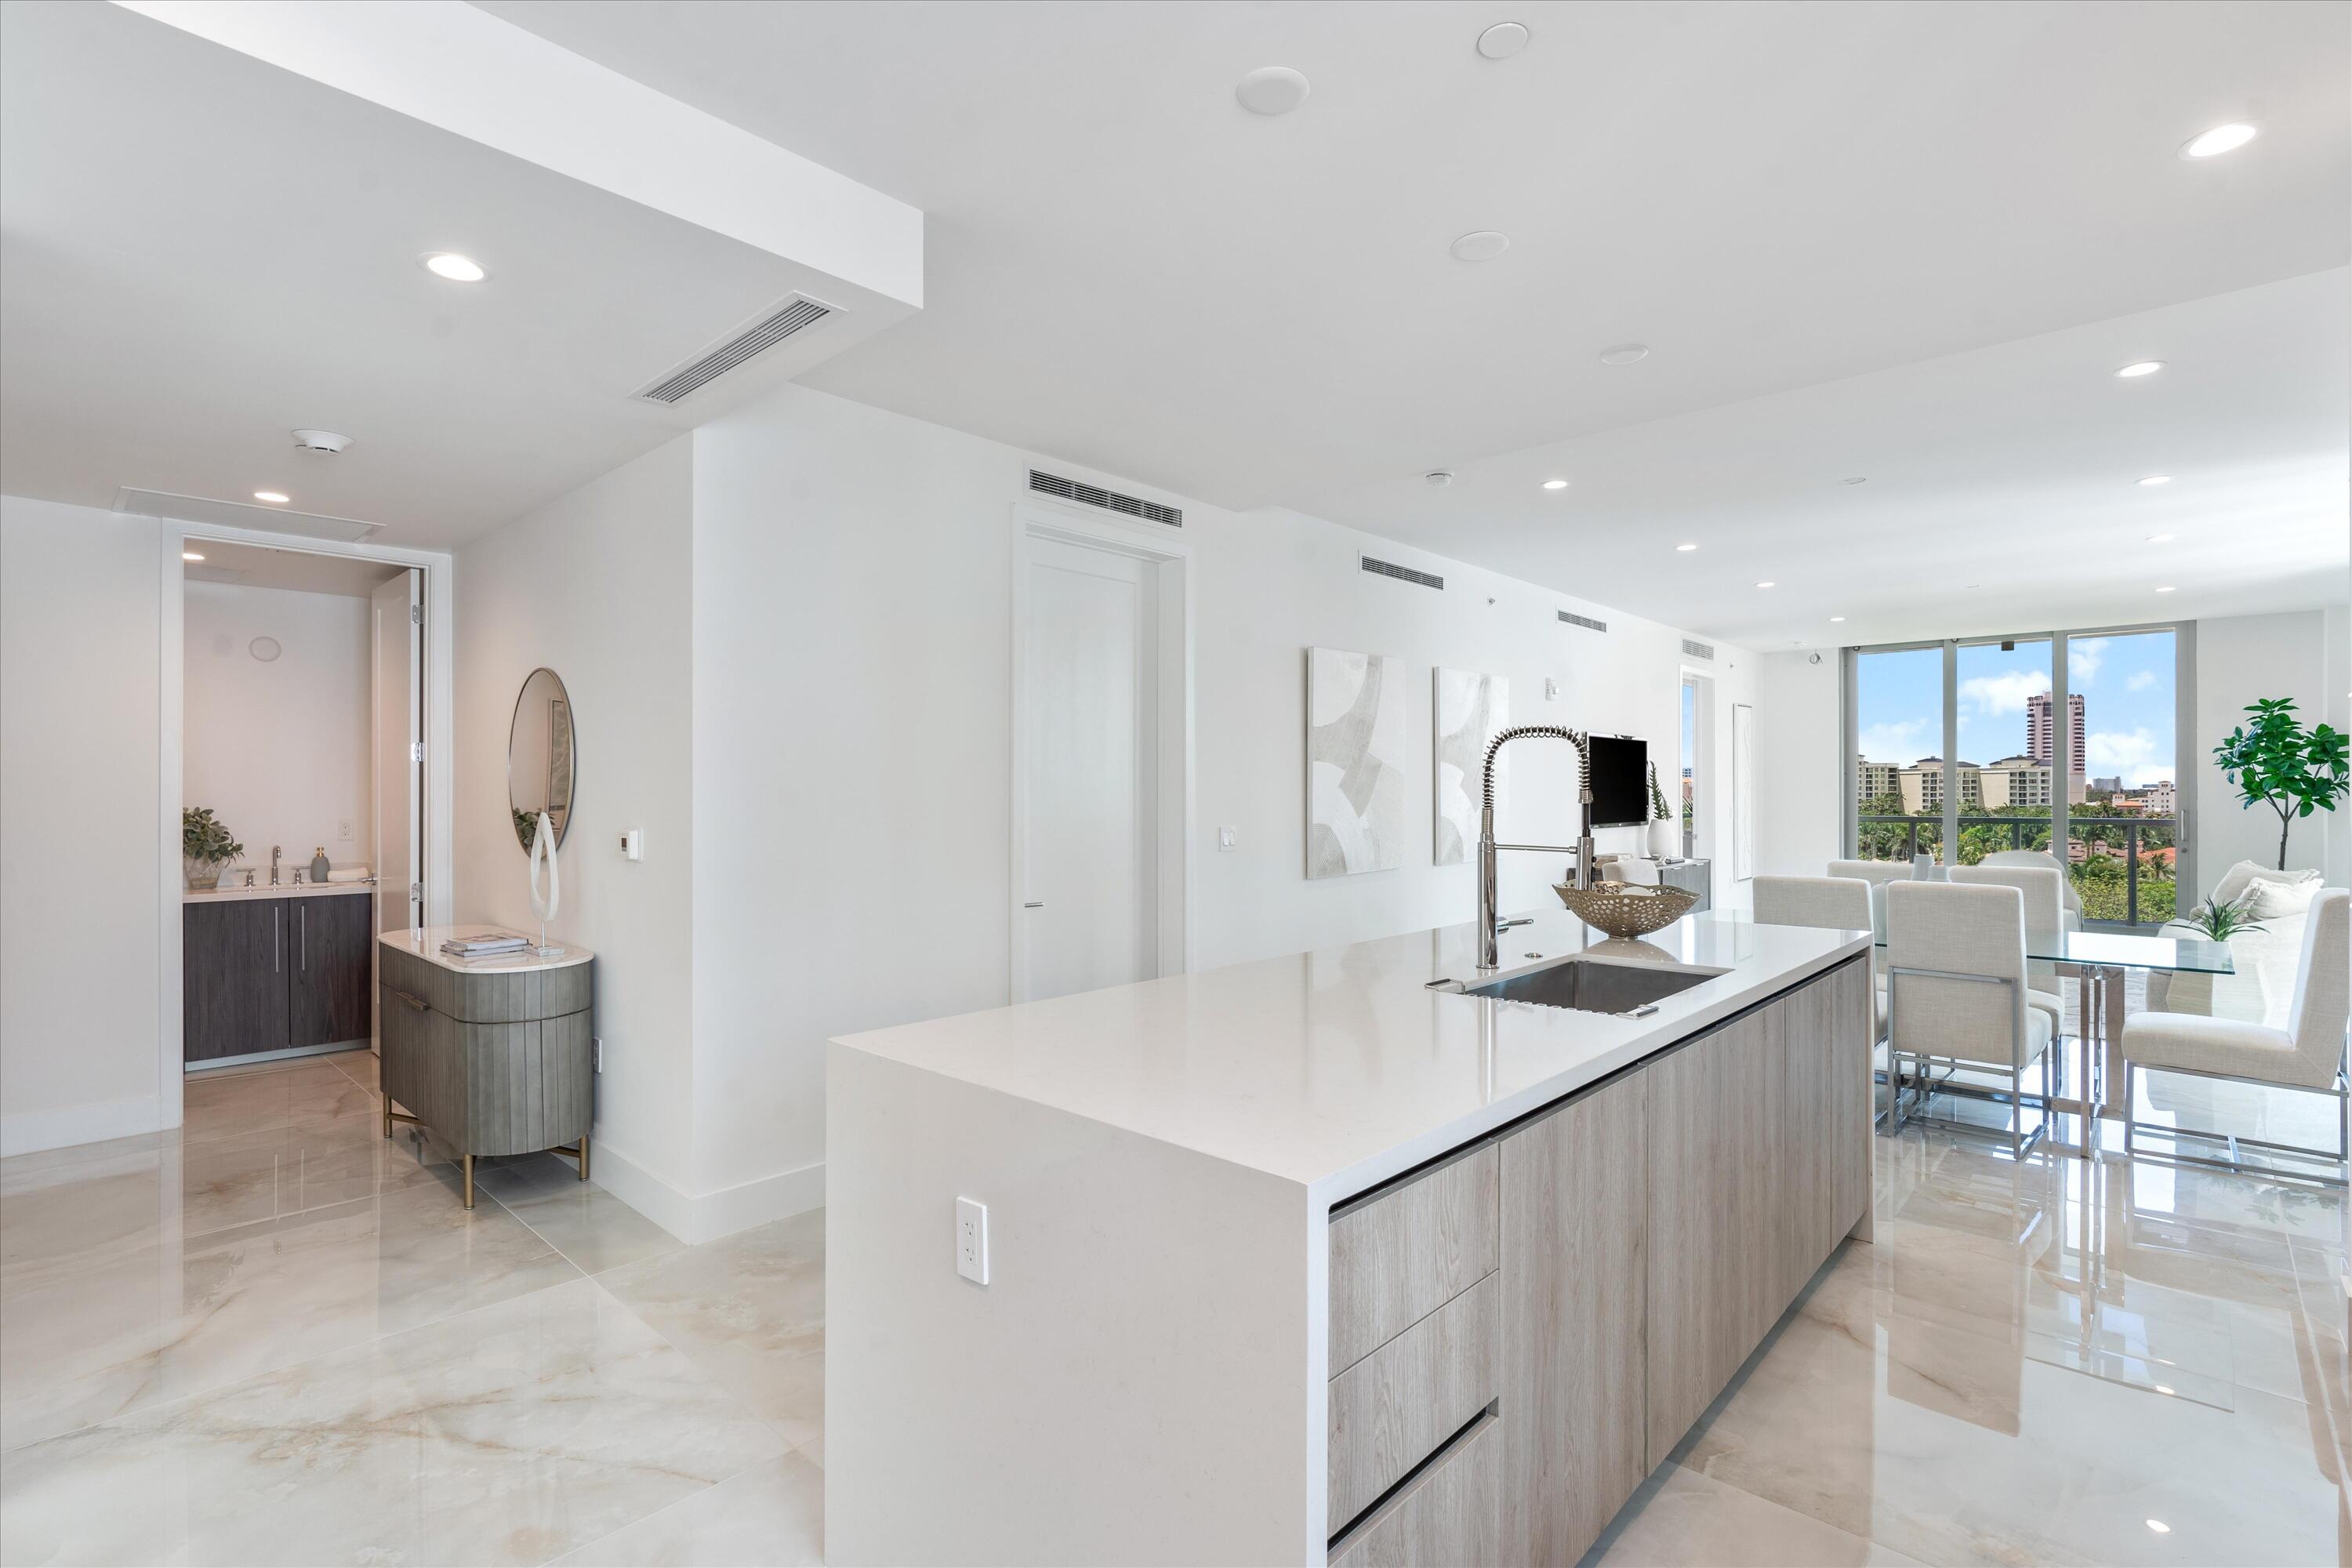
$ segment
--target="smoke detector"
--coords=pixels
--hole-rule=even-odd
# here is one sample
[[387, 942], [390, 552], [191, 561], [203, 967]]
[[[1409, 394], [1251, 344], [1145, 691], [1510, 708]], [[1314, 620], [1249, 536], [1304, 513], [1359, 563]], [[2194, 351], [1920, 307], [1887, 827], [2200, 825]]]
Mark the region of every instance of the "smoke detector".
[[1428, 471], [1424, 476], [1425, 482], [1433, 488], [1444, 488], [1451, 484], [1454, 477], [1453, 470], [1442, 469]]
[[352, 438], [344, 435], [317, 428], [297, 428], [290, 433], [298, 450], [331, 455], [345, 451], [352, 443]]

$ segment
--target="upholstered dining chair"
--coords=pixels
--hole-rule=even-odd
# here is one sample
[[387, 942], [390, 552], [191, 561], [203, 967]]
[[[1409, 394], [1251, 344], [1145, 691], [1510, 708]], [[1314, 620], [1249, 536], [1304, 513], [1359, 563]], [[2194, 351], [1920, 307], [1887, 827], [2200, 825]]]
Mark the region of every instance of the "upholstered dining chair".
[[[2022, 896], [2025, 932], [2030, 951], [2054, 952], [2064, 932], [2063, 891], [2066, 879], [2053, 868], [2013, 864], [1996, 865], [1988, 863], [1953, 868], [1949, 877], [1955, 883], [2016, 887]], [[2065, 1013], [2064, 994], [2053, 963], [2043, 960], [2030, 960], [2028, 1005], [2049, 1014], [2053, 1038], [2063, 1034]]]
[[1986, 855], [1979, 865], [1990, 868], [2038, 868], [2055, 872], [2060, 877], [2063, 930], [2080, 930], [2083, 908], [2079, 893], [2061, 862], [2047, 850], [1999, 850]]
[[[1858, 878], [1759, 876], [1752, 881], [1752, 917], [1755, 922], [1833, 930], [1874, 931], [1874, 912], [1870, 884]], [[1886, 1021], [1886, 998], [1882, 981], [1875, 988], [1875, 1026], [1883, 1038]]]
[[1913, 880], [1913, 867], [1906, 861], [1837, 859], [1829, 861], [1826, 875], [1833, 879], [1857, 879], [1870, 884], [1874, 933], [1880, 942], [1885, 942], [1884, 888], [1891, 882]]
[[[2352, 1020], [2352, 891], [2337, 889], [2319, 892], [2309, 907], [2286, 1027], [2197, 1014], [2146, 1012], [2126, 1019], [2121, 1036], [2125, 1063], [2126, 1147], [2132, 1152], [2136, 1131], [2174, 1133], [2176, 1161], [2243, 1170], [2240, 1144], [2333, 1162], [2329, 1184], [2345, 1185], [2347, 1156], [2344, 1102], [2347, 1093], [2346, 1053], [2347, 1020]], [[2137, 1121], [2134, 1069], [2175, 1072], [2281, 1087], [2326, 1095], [2336, 1100], [2336, 1146], [2332, 1152], [2222, 1133], [2141, 1126]], [[2178, 1139], [2183, 1133], [2228, 1142], [2231, 1157], [2225, 1162], [2179, 1153]]]
[[[2007, 1077], [2012, 1151], [2021, 1153], [2049, 1127], [2046, 1113], [2029, 1138], [2022, 1131], [2024, 1074], [2049, 1048], [2054, 1037], [2048, 1014], [2030, 1005], [2023, 893], [2014, 887], [1982, 883], [1897, 881], [1887, 884], [1890, 1070], [1900, 1075], [1906, 1059], [1916, 1069], [1918, 1103], [1924, 1109], [1937, 1064], [1989, 1069]], [[1898, 1086], [1896, 1124], [1906, 1119]], [[1973, 1131], [1972, 1124], [1956, 1121], [1949, 1125]]]

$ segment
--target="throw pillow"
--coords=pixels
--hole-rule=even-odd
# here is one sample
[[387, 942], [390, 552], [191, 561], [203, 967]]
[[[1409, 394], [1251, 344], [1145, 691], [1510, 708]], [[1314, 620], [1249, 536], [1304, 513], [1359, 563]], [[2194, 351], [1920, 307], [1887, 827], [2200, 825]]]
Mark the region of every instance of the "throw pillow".
[[2304, 915], [2322, 888], [2322, 874], [2315, 869], [2297, 872], [2264, 871], [2253, 879], [2245, 895], [2245, 909], [2257, 920], [2286, 919]]

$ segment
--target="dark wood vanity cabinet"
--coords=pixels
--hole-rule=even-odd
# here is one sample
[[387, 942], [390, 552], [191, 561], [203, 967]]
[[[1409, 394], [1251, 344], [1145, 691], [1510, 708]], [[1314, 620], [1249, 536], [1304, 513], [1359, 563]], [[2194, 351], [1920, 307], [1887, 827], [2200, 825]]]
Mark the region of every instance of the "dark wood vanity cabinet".
[[184, 1058], [191, 1063], [367, 1038], [370, 1034], [373, 900], [364, 887], [349, 893], [294, 898], [193, 900], [184, 905]]

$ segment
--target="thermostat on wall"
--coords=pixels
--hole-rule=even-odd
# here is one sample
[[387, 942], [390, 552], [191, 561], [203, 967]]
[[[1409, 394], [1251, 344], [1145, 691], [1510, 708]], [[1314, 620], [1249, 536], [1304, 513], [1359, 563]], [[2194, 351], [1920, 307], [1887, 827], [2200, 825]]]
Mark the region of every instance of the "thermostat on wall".
[[620, 845], [625, 858], [630, 861], [642, 861], [643, 856], [642, 829], [629, 829], [620, 835]]

